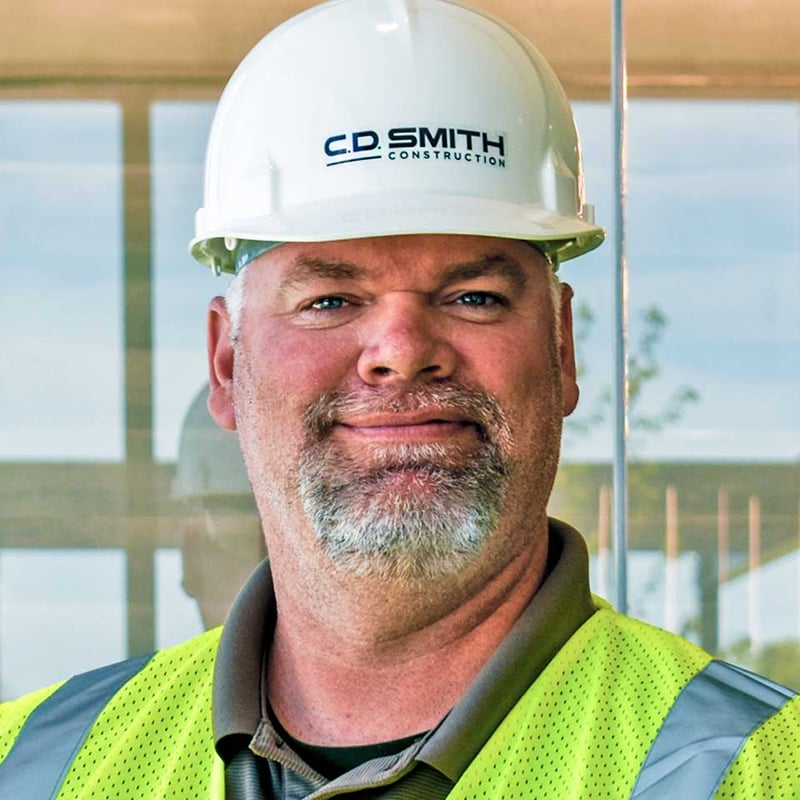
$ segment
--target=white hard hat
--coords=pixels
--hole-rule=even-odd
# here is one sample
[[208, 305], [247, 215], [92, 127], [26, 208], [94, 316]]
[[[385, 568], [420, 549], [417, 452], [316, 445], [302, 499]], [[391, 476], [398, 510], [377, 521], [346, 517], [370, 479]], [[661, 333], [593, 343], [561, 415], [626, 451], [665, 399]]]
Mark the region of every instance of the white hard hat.
[[605, 235], [593, 222], [592, 208], [584, 204], [579, 144], [569, 104], [555, 75], [538, 51], [517, 32], [485, 13], [448, 0], [332, 0], [288, 20], [260, 41], [239, 66], [221, 97], [211, 131], [207, 154], [204, 207], [197, 212], [192, 255], [217, 270], [232, 272], [270, 246], [255, 243], [326, 241], [400, 234], [473, 234], [533, 241], [556, 260], [572, 258], [599, 246]]

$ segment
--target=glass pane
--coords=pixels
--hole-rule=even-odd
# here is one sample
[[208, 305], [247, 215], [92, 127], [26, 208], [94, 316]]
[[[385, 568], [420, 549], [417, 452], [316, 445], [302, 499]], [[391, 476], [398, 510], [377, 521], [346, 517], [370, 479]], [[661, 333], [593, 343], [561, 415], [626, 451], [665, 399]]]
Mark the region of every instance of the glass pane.
[[613, 250], [610, 243], [613, 206], [611, 148], [611, 111], [608, 103], [590, 102], [575, 102], [573, 106], [582, 146], [587, 202], [594, 204], [597, 223], [607, 229], [609, 238], [601, 247], [574, 261], [568, 261], [561, 266], [559, 272], [562, 280], [570, 284], [575, 292], [573, 307], [581, 397], [576, 411], [565, 422], [562, 456], [563, 462], [610, 462], [613, 454], [612, 421], [605, 398], [613, 378], [614, 351], [611, 345], [614, 327], [614, 268]]
[[[798, 511], [800, 435], [796, 400], [800, 383], [800, 318], [796, 312], [800, 295], [800, 121], [797, 102], [632, 101], [630, 105], [627, 246], [630, 280], [631, 418], [629, 612], [682, 633], [711, 649], [791, 684], [800, 684], [800, 621]], [[564, 461], [551, 511], [580, 525], [593, 551], [592, 582], [596, 590], [613, 597], [610, 539], [612, 335], [613, 313], [611, 247], [563, 268], [564, 277], [575, 286], [582, 390], [581, 404], [565, 433]], [[610, 118], [607, 106], [577, 103], [576, 111], [585, 149], [587, 184], [601, 224], [610, 223]]]
[[630, 212], [631, 326], [634, 343], [645, 335], [645, 310], [657, 307], [666, 317], [657, 355], [658, 373], [642, 393], [639, 414], [657, 420], [665, 415], [670, 398], [683, 387], [695, 388], [700, 396], [669, 429], [669, 436], [651, 436], [643, 426], [634, 437], [634, 449], [640, 458], [756, 461], [795, 460], [800, 452], [796, 395], [800, 374], [797, 346], [800, 341], [800, 316], [795, 311], [800, 292], [800, 120], [797, 103], [639, 101], [631, 104], [630, 157]]
[[215, 106], [213, 102], [158, 102], [151, 105], [151, 132], [153, 231], [155, 417], [155, 457], [161, 461], [174, 461], [177, 457], [180, 431], [184, 416], [196, 392], [206, 381], [205, 316], [209, 298], [224, 293], [227, 280], [214, 277], [208, 269], [199, 265], [189, 254], [187, 244], [193, 233], [195, 211], [202, 205], [205, 146]]
[[191, 258], [186, 245], [193, 232], [194, 213], [202, 204], [202, 182], [206, 140], [214, 109], [214, 102], [158, 102], [151, 107], [151, 134], [154, 282], [155, 457], [172, 471], [167, 513], [160, 522], [164, 535], [179, 547], [159, 551], [157, 558], [156, 629], [158, 645], [187, 638], [200, 628], [220, 624], [243, 581], [264, 554], [263, 536], [235, 434], [219, 429], [206, 411], [204, 388], [207, 382], [205, 318], [209, 298], [225, 291], [228, 279], [218, 278]]
[[0, 630], [3, 636], [0, 651], [0, 699], [7, 699], [104, 664], [120, 660], [125, 656], [125, 569], [123, 552], [112, 550], [0, 549]]
[[66, 102], [0, 101], [0, 228], [4, 240], [0, 253], [0, 272], [13, 282], [13, 294], [3, 294], [4, 370], [21, 378], [3, 381], [0, 391], [0, 457], [17, 459], [120, 460], [123, 453], [121, 325], [121, 114], [116, 104], [100, 102]]
[[113, 535], [124, 503], [119, 486], [119, 463], [124, 457], [122, 322], [122, 181], [121, 116], [119, 106], [107, 101], [0, 101], [0, 268], [14, 289], [3, 298], [4, 374], [16, 376], [0, 385], [0, 448], [3, 521], [0, 539], [0, 593], [0, 694], [7, 697], [125, 655], [124, 557], [119, 550], [94, 549], [108, 533]]

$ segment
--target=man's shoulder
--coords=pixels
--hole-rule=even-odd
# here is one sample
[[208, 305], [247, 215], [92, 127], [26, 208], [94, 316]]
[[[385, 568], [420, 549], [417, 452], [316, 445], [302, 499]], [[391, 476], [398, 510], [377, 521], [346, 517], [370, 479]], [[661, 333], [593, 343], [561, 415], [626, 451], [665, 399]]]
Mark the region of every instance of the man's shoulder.
[[148, 661], [148, 667], [168, 672], [185, 670], [189, 664], [199, 668], [203, 665], [212, 667], [224, 627], [220, 626], [211, 629], [178, 644], [155, 651]]
[[[574, 633], [499, 726], [461, 779], [453, 798], [504, 796], [505, 786], [529, 784], [555, 788], [540, 795], [545, 797], [713, 797], [715, 787], [724, 781], [726, 791], [716, 796], [743, 798], [797, 797], [800, 775], [796, 754], [800, 741], [800, 700], [793, 692], [738, 667], [715, 659], [701, 648], [678, 635], [624, 615], [597, 601], [598, 610]], [[758, 788], [762, 778], [769, 789]], [[703, 786], [706, 793], [691, 790]]]
[[61, 786], [69, 784], [75, 791], [90, 785], [102, 786], [102, 796], [125, 798], [153, 796], [167, 786], [159, 796], [179, 798], [204, 796], [218, 777], [211, 716], [214, 665], [220, 634], [219, 628], [172, 647], [76, 675], [61, 684], [23, 696], [0, 707], [0, 797], [45, 796], [55, 797]]
[[689, 675], [705, 666], [713, 657], [703, 649], [681, 636], [652, 624], [616, 611], [611, 605], [599, 598], [592, 596], [598, 609], [575, 634], [573, 648], [582, 651], [589, 643], [591, 648], [610, 661], [618, 660], [628, 665], [648, 669], [662, 667], [671, 671], [677, 670]]
[[176, 689], [187, 684], [211, 683], [214, 661], [222, 629], [221, 627], [206, 632], [180, 643], [146, 655], [128, 659], [91, 670], [0, 704], [0, 761], [4, 758], [20, 730], [32, 714], [45, 705], [55, 706], [66, 701], [77, 707], [91, 698], [102, 696], [109, 702], [125, 687], [138, 692], [144, 684], [154, 689], [153, 682], [163, 691], [169, 687]]

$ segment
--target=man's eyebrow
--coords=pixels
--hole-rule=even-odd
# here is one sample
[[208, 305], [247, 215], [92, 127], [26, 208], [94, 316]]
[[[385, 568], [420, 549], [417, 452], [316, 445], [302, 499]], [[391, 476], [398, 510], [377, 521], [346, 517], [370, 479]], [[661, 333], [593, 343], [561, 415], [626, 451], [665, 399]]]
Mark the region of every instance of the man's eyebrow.
[[[525, 267], [512, 257], [502, 253], [490, 253], [472, 261], [453, 264], [445, 268], [440, 278], [439, 285], [445, 287], [453, 283], [487, 277], [501, 277], [510, 281], [517, 292], [522, 292], [527, 284], [528, 277]], [[311, 256], [299, 256], [289, 267], [278, 288], [280, 294], [315, 280], [324, 279], [338, 280], [347, 279], [359, 279], [366, 276], [367, 272], [363, 267], [348, 261], [334, 260]]]
[[526, 269], [514, 258], [502, 253], [497, 253], [485, 255], [474, 261], [455, 264], [446, 269], [442, 277], [441, 285], [443, 286], [460, 281], [466, 281], [483, 277], [501, 277], [510, 281], [517, 292], [523, 291], [528, 281]]
[[337, 280], [362, 278], [365, 274], [365, 270], [357, 265], [350, 262], [307, 256], [300, 256], [289, 267], [278, 288], [279, 293], [295, 288], [311, 281], [322, 279], [330, 279]]

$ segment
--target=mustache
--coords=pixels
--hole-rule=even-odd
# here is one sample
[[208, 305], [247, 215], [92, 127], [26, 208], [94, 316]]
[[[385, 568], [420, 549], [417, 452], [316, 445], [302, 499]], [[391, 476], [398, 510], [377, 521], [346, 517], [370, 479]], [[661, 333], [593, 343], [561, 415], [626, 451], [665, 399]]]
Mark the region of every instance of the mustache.
[[350, 415], [378, 413], [409, 413], [433, 409], [454, 413], [475, 425], [480, 436], [501, 446], [509, 446], [511, 442], [511, 432], [506, 416], [497, 400], [488, 393], [466, 386], [454, 384], [423, 384], [410, 389], [394, 390], [337, 391], [324, 394], [306, 408], [304, 415], [304, 428], [313, 440], [319, 441], [325, 438], [337, 422]]

